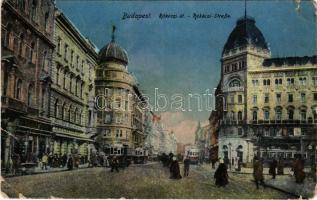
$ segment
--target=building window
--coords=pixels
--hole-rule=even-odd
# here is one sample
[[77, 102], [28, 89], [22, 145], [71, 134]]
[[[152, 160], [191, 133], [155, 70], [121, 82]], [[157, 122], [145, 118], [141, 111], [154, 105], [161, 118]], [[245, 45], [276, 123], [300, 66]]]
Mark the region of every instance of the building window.
[[270, 111], [266, 110], [264, 112], [264, 120], [269, 120], [270, 119], [269, 112]]
[[29, 60], [30, 63], [33, 63], [33, 61], [34, 49], [35, 45], [33, 41], [31, 44], [31, 46], [29, 56], [28, 60]]
[[105, 131], [104, 136], [109, 137], [111, 136], [111, 130], [109, 129], [105, 129]]
[[269, 94], [265, 94], [264, 101], [264, 103], [269, 103]]
[[282, 79], [275, 79], [275, 85], [281, 85], [282, 83]]
[[233, 105], [234, 101], [234, 96], [232, 94], [230, 97], [230, 101]]
[[267, 80], [263, 80], [263, 85], [268, 85], [269, 87], [270, 83], [270, 79], [265, 79]]
[[84, 83], [82, 82], [80, 86], [81, 87], [80, 92], [80, 97], [83, 98], [83, 93]]
[[294, 112], [293, 110], [288, 110], [288, 118], [289, 120], [293, 120]]
[[276, 99], [277, 103], [281, 103], [281, 94], [279, 93], [276, 94]]
[[79, 56], [77, 56], [76, 59], [76, 66], [77, 70], [79, 68], [78, 64], [79, 66]]
[[21, 79], [17, 79], [16, 81], [15, 94], [15, 98], [17, 99], [21, 99], [21, 95], [22, 85], [22, 80]]
[[238, 128], [238, 135], [241, 135], [239, 136], [243, 135], [243, 129], [242, 128]]
[[61, 38], [58, 38], [57, 41], [57, 53], [60, 54], [61, 52]]
[[64, 120], [66, 119], [66, 105], [65, 102], [62, 106], [61, 112], [62, 116], [61, 114], [61, 119]]
[[85, 62], [86, 61], [82, 60], [81, 71], [83, 74], [84, 70], [83, 72], [84, 68]]
[[314, 93], [313, 96], [313, 100], [316, 101], [317, 101], [317, 93]]
[[63, 88], [66, 89], [66, 81], [67, 71], [65, 70], [63, 74]]
[[301, 119], [299, 120], [306, 120], [306, 110], [301, 110], [300, 115]]
[[46, 12], [45, 15], [44, 23], [44, 27], [47, 32], [50, 30], [48, 30], [49, 26], [49, 21], [48, 23], [49, 16], [49, 12]]
[[232, 110], [231, 115], [231, 120], [234, 121], [235, 119], [235, 114]]
[[104, 120], [105, 118], [105, 123], [107, 124], [112, 122], [112, 117], [110, 112], [105, 112], [105, 116]]
[[306, 84], [306, 78], [304, 77], [300, 77], [299, 80], [300, 85], [305, 86]]
[[305, 93], [301, 93], [301, 102], [304, 103], [306, 102], [306, 94]]
[[259, 85], [259, 81], [257, 80], [252, 80], [252, 84], [254, 87]]
[[253, 121], [257, 121], [257, 111], [253, 111]]
[[312, 77], [312, 82], [313, 86], [317, 86], [317, 77]]
[[242, 103], [242, 95], [238, 95], [238, 103]]
[[238, 120], [241, 121], [242, 121], [243, 115], [242, 117], [242, 112], [240, 110], [238, 113]]
[[58, 98], [55, 103], [54, 108], [55, 118], [58, 118], [59, 116], [59, 104], [58, 106], [59, 103]]
[[294, 78], [287, 78], [287, 85], [289, 86], [294, 85]]
[[32, 106], [33, 94], [33, 84], [30, 84], [28, 90], [28, 97], [27, 102], [28, 106]]
[[68, 46], [66, 43], [64, 46], [64, 59], [67, 60]]
[[33, 0], [31, 4], [30, 15], [31, 19], [34, 21], [36, 21], [37, 9], [37, 0]]
[[293, 102], [293, 94], [288, 94], [288, 101], [289, 103]]
[[239, 80], [235, 79], [236, 80], [232, 80], [229, 84], [229, 87], [240, 87], [241, 85]]
[[279, 122], [282, 118], [282, 111], [279, 109], [277, 109], [276, 112], [276, 120], [279, 120]]
[[18, 54], [22, 57], [24, 57], [24, 50], [23, 52], [24, 48], [24, 36], [22, 33], [20, 36], [19, 50]]
[[253, 104], [257, 104], [257, 95], [253, 95]]
[[74, 51], [72, 50], [71, 51], [70, 63], [72, 68], [73, 66], [73, 61], [74, 57], [73, 59], [74, 55]]

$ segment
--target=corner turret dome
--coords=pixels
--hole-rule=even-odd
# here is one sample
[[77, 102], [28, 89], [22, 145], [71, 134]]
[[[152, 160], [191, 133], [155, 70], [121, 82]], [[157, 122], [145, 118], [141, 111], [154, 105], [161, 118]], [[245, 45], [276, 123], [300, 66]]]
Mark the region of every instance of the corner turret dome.
[[99, 52], [98, 58], [98, 62], [101, 63], [107, 61], [112, 61], [119, 62], [125, 65], [129, 64], [128, 63], [128, 55], [125, 49], [124, 49], [118, 45], [115, 41], [114, 36], [115, 26], [113, 26], [112, 37], [112, 38], [111, 42], [104, 46]]
[[256, 27], [255, 23], [255, 19], [249, 16], [246, 16], [239, 18], [236, 23], [236, 26], [231, 33], [224, 47], [222, 54], [238, 47], [240, 47], [250, 45], [254, 46], [258, 48], [269, 50], [267, 44], [263, 35], [260, 30]]

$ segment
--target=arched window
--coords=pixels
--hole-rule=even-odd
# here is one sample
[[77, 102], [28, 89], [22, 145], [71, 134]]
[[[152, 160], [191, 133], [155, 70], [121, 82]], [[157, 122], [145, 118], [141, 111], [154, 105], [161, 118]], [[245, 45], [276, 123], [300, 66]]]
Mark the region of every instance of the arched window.
[[240, 81], [237, 79], [232, 80], [229, 84], [229, 87], [240, 87], [241, 85]]
[[233, 110], [231, 113], [231, 120], [234, 121], [235, 119], [235, 114]]
[[253, 120], [256, 121], [257, 121], [257, 111], [253, 111]]
[[242, 118], [242, 112], [240, 110], [238, 113], [238, 120], [241, 121], [242, 121], [243, 116]]
[[17, 99], [21, 99], [22, 93], [21, 95], [22, 85], [22, 80], [21, 79], [17, 79], [16, 81], [15, 94], [15, 98]]
[[270, 119], [270, 115], [269, 110], [265, 110], [264, 113], [264, 120], [269, 120]]
[[28, 93], [27, 104], [28, 106], [32, 106], [33, 96], [33, 91], [34, 89], [33, 84], [30, 84], [28, 88]]
[[300, 120], [304, 120], [302, 121], [306, 120], [307, 114], [306, 110], [304, 109], [303, 108], [300, 112]]
[[276, 117], [275, 115], [276, 120], [280, 121], [281, 119], [282, 121], [282, 111], [279, 107], [277, 110], [276, 108]]
[[59, 105], [59, 101], [57, 98], [54, 105], [54, 108], [55, 118], [59, 118], [59, 106], [58, 103]]
[[289, 120], [293, 120], [294, 114], [294, 110], [290, 109], [288, 111], [288, 118]]

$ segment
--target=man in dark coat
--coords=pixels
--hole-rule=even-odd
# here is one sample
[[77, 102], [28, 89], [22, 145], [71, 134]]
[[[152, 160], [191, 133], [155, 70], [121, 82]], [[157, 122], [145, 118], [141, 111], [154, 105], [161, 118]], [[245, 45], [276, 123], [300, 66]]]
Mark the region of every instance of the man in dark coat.
[[184, 177], [185, 177], [189, 175], [190, 161], [190, 160], [187, 156], [184, 160]]
[[276, 175], [277, 161], [274, 157], [273, 160], [270, 164], [269, 169], [269, 174], [273, 175], [272, 176], [272, 179], [275, 179]]
[[304, 171], [304, 161], [301, 159], [299, 159], [297, 158], [294, 164], [293, 168], [294, 174], [296, 181], [296, 183], [303, 183], [304, 179], [305, 179], [306, 175]]
[[170, 178], [173, 179], [180, 179], [183, 177], [180, 174], [180, 170], [178, 161], [177, 161], [176, 157], [173, 157], [170, 165]]
[[284, 162], [282, 157], [280, 157], [277, 165], [277, 174], [279, 175], [283, 175], [284, 173]]
[[110, 164], [111, 166], [111, 172], [113, 172], [115, 168], [116, 172], [119, 172], [118, 166], [119, 168], [119, 162], [116, 156], [114, 156], [111, 160]]
[[74, 161], [72, 155], [69, 155], [69, 157], [67, 165], [68, 170], [72, 170], [73, 169]]
[[229, 183], [228, 180], [229, 177], [228, 176], [227, 168], [222, 159], [220, 159], [218, 168], [217, 169], [215, 172], [214, 177], [216, 180], [215, 184], [219, 187], [223, 187]]
[[258, 188], [259, 190], [259, 183], [260, 183], [264, 186], [265, 186], [264, 182], [263, 169], [263, 164], [261, 160], [256, 158], [255, 156], [254, 161], [253, 170], [253, 174], [255, 181], [257, 190]]

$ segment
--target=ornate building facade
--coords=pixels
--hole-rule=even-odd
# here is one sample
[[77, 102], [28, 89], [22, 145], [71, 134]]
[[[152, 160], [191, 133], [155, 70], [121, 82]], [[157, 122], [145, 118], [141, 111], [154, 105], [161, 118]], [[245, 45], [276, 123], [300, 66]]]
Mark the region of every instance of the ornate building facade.
[[101, 49], [99, 53], [98, 66], [96, 70], [95, 90], [96, 94], [97, 112], [97, 136], [105, 143], [104, 146], [106, 153], [118, 153], [116, 147], [127, 149], [134, 149], [138, 147], [144, 147], [145, 137], [145, 120], [146, 106], [147, 102], [138, 89], [136, 79], [128, 70], [128, 53], [116, 43], [114, 34], [115, 30], [113, 26], [113, 33], [111, 42]]
[[87, 39], [83, 37], [65, 15], [57, 9], [55, 15], [55, 31], [54, 38], [56, 46], [54, 53], [54, 61], [52, 67], [52, 80], [50, 100], [50, 118], [52, 125], [52, 130], [54, 133], [53, 153], [59, 155], [77, 153], [83, 156], [89, 156], [89, 144], [93, 141], [89, 138], [94, 134], [95, 120], [94, 97], [95, 96], [94, 87], [95, 70], [97, 58], [97, 54], [95, 50], [95, 46]]
[[254, 18], [247, 16], [238, 19], [236, 26], [231, 33], [223, 49], [221, 62], [222, 62], [221, 78], [217, 96], [222, 97], [216, 100], [224, 104], [219, 115], [221, 117], [219, 135], [219, 156], [227, 158], [233, 166], [236, 159], [244, 163], [248, 163], [252, 161], [254, 155], [260, 156], [269, 161], [272, 157], [290, 160], [300, 156], [307, 159], [312, 159], [313, 155], [309, 149], [314, 149], [316, 145], [316, 112], [317, 100], [316, 83], [317, 63], [316, 56], [306, 57], [271, 58], [271, 54], [264, 37], [260, 30], [256, 27]]
[[27, 162], [36, 162], [38, 157], [46, 152], [50, 152], [52, 145], [51, 141], [52, 133], [49, 117], [50, 117], [48, 108], [50, 103], [49, 99], [51, 78], [51, 73], [52, 55], [54, 47], [53, 39], [54, 21], [54, 3], [50, 0], [45, 1], [33, 0], [24, 1], [6, 0], [2, 2], [1, 14], [2, 12], [1, 39], [1, 88], [1, 157], [2, 167], [5, 167], [10, 158], [19, 158], [22, 163]]

